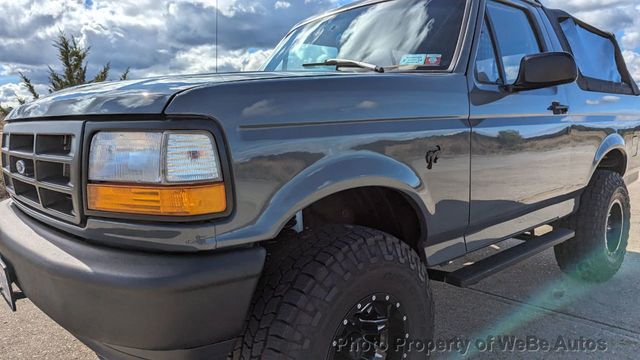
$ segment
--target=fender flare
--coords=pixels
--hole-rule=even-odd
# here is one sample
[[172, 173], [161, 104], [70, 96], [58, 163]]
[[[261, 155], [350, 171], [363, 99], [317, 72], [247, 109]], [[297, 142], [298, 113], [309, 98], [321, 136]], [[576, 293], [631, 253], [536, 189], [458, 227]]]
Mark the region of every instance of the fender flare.
[[628, 158], [626, 148], [626, 143], [624, 139], [619, 133], [614, 133], [609, 135], [603, 140], [595, 154], [592, 166], [591, 173], [591, 177], [593, 175], [600, 164], [606, 155], [610, 152], [614, 150], [619, 150], [622, 154], [624, 158], [625, 164], [625, 173], [628, 162]]
[[428, 211], [420, 195], [425, 187], [419, 176], [408, 166], [396, 160], [378, 153], [367, 151], [359, 151], [337, 156], [326, 157], [299, 173], [290, 181], [282, 187], [278, 191], [272, 198], [256, 222], [241, 229], [218, 235], [217, 242], [219, 247], [224, 247], [226, 239], [230, 243], [238, 244], [236, 239], [243, 239], [242, 243], [248, 243], [273, 239], [277, 236], [291, 218], [299, 212], [315, 202], [333, 194], [346, 190], [363, 187], [383, 187], [400, 191], [408, 197], [422, 216], [421, 221], [425, 224]]

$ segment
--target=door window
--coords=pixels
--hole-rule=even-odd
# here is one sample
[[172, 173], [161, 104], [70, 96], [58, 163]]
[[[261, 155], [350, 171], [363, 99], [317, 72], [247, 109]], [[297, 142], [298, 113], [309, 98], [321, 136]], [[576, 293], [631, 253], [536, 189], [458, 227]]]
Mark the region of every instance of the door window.
[[476, 59], [475, 71], [476, 79], [482, 83], [497, 84], [500, 82], [501, 78], [500, 72], [491, 33], [488, 26], [487, 21], [484, 22], [479, 42], [478, 53]]
[[528, 55], [536, 54], [541, 52], [540, 44], [532, 26], [528, 16], [524, 10], [496, 2], [488, 2], [487, 10], [494, 27], [494, 31], [501, 54], [506, 76], [506, 84], [513, 84], [517, 79], [522, 58]]
[[480, 38], [479, 47], [476, 62], [476, 79], [483, 83], [500, 83], [500, 78], [504, 79], [502, 83], [508, 85], [514, 84], [518, 77], [522, 59], [526, 56], [541, 53], [542, 49], [535, 31], [525, 10], [493, 1], [489, 1], [487, 7], [487, 15]]

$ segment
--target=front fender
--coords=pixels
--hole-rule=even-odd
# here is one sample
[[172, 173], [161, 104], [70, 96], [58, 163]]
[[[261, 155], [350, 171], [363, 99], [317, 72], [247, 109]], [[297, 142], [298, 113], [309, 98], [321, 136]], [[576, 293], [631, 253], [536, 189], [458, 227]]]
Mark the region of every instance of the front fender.
[[411, 198], [425, 215], [427, 211], [417, 192], [424, 186], [419, 176], [409, 166], [389, 157], [377, 153], [366, 151], [357, 151], [351, 153], [328, 157], [321, 160], [301, 172], [285, 185], [277, 191], [257, 221], [249, 226], [217, 236], [218, 248], [238, 244], [238, 239], [245, 243], [267, 240], [275, 238], [286, 224], [296, 213], [317, 201], [335, 193], [346, 190], [361, 187], [379, 186], [399, 190]]

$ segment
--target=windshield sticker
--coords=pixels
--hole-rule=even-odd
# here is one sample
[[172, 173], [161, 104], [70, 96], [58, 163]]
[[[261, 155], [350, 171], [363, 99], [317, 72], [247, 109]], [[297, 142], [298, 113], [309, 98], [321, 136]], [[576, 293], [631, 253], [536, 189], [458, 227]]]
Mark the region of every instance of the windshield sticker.
[[423, 64], [427, 66], [437, 66], [441, 65], [442, 59], [442, 55], [440, 54], [428, 54]]
[[427, 55], [425, 54], [407, 54], [401, 57], [400, 65], [423, 65], [427, 59]]

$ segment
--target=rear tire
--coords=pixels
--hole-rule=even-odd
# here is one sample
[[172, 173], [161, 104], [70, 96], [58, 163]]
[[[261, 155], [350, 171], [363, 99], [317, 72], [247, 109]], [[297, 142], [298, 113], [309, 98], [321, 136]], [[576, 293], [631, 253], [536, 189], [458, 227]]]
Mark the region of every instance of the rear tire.
[[624, 260], [628, 243], [631, 216], [629, 194], [621, 175], [615, 172], [606, 170], [597, 170], [581, 198], [580, 208], [577, 213], [559, 222], [558, 226], [575, 230], [577, 235], [572, 239], [555, 247], [555, 256], [560, 267], [564, 272], [577, 279], [592, 282], [604, 282], [613, 277], [619, 270]]
[[[243, 336], [238, 340], [232, 359], [236, 360], [265, 359], [350, 359], [351, 346], [361, 345], [358, 349], [367, 360], [366, 350], [380, 351], [384, 348], [364, 345], [358, 331], [365, 333], [369, 341], [389, 344], [387, 356], [388, 360], [403, 359], [404, 349], [395, 352], [396, 338], [408, 338], [425, 342], [433, 339], [433, 305], [426, 268], [414, 250], [391, 235], [363, 227], [334, 225], [296, 235], [290, 239], [277, 241], [274, 249], [270, 249], [267, 264], [252, 304]], [[407, 352], [407, 358], [425, 358], [425, 351], [417, 352], [414, 347], [413, 352]]]

